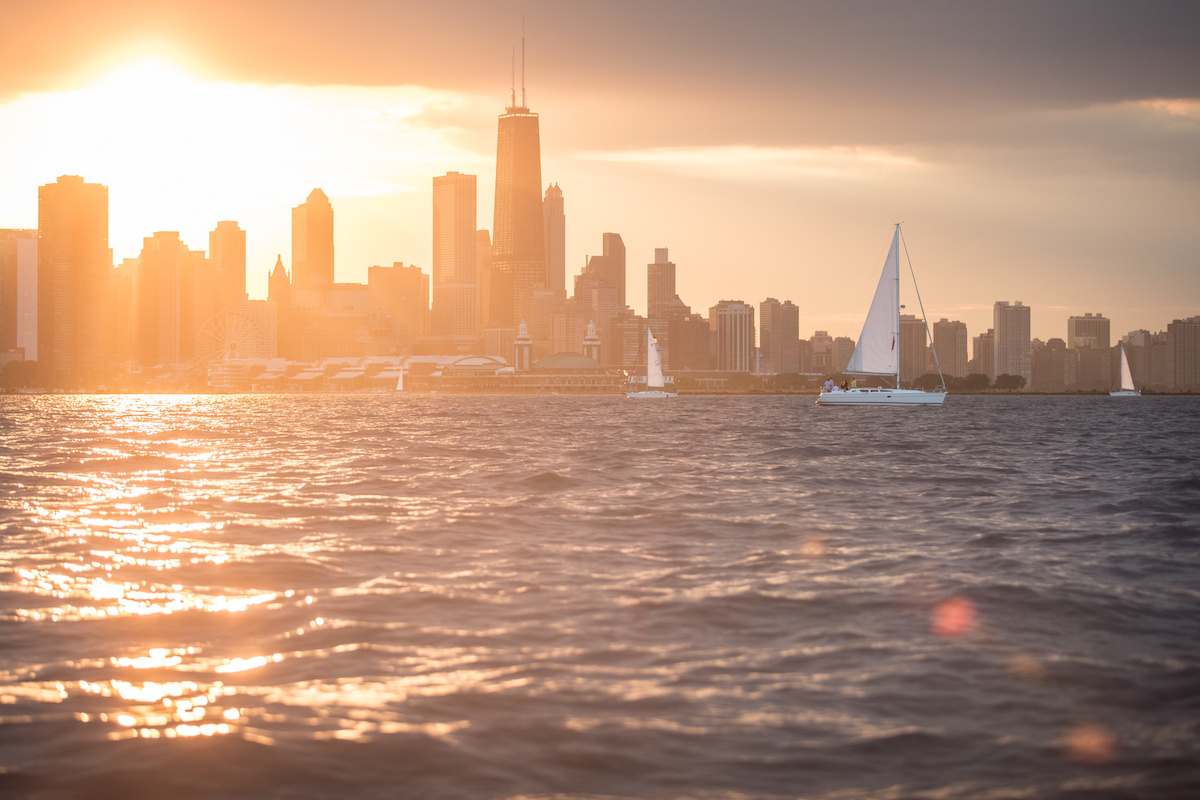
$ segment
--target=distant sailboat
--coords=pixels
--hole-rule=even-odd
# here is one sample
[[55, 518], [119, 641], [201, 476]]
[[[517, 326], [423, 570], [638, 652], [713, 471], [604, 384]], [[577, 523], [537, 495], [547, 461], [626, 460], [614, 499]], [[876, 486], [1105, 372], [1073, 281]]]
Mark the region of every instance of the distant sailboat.
[[647, 325], [647, 352], [646, 389], [642, 391], [635, 391], [627, 392], [627, 397], [637, 399], [672, 398], [677, 397], [677, 393], [673, 391], [667, 391], [665, 385], [665, 379], [662, 368], [661, 357], [649, 325]]
[[1123, 342], [1119, 344], [1120, 350], [1120, 386], [1119, 390], [1110, 391], [1110, 396], [1115, 397], [1142, 397], [1141, 393], [1136, 388], [1133, 381], [1126, 353]]
[[400, 368], [398, 377], [396, 385], [394, 391], [398, 393], [402, 393], [406, 391], [404, 384], [404, 371], [403, 367]]
[[[874, 297], [857, 344], [846, 370], [847, 374], [893, 378], [896, 388], [851, 388], [845, 391], [834, 387], [829, 391], [822, 391], [816, 401], [818, 405], [942, 405], [947, 394], [944, 387], [939, 391], [928, 392], [921, 390], [900, 388], [899, 341], [899, 271], [900, 225], [896, 223], [894, 235]], [[934, 350], [935, 364], [938, 359]]]

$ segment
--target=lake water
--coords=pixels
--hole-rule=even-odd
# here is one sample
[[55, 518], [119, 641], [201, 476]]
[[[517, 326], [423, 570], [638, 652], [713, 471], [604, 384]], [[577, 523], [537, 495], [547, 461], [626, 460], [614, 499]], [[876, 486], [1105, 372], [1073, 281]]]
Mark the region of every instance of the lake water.
[[1200, 398], [955, 397], [940, 409], [816, 409], [812, 397], [687, 397], [657, 402], [608, 397], [308, 396], [0, 396], [0, 796], [39, 798], [522, 798], [1190, 798], [1200, 796]]

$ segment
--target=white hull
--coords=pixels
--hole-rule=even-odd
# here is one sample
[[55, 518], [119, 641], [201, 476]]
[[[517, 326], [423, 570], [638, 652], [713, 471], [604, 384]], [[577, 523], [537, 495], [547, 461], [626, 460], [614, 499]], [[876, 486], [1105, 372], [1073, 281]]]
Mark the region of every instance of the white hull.
[[627, 392], [627, 398], [636, 399], [646, 399], [669, 398], [677, 397], [677, 393], [657, 390], [648, 390], [646, 391]]
[[1135, 390], [1122, 390], [1118, 391], [1110, 391], [1110, 397], [1140, 397], [1142, 396], [1140, 392]]
[[946, 392], [929, 392], [911, 389], [893, 389], [854, 388], [847, 390], [841, 390], [829, 392], [821, 392], [816, 401], [817, 405], [832, 406], [893, 406], [942, 405], [946, 397]]

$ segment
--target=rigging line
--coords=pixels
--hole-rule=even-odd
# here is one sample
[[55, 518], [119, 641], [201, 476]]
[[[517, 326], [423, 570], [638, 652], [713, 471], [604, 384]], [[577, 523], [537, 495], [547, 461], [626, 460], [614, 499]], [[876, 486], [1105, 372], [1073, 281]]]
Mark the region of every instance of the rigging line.
[[918, 299], [919, 306], [922, 312], [922, 317], [925, 325], [926, 333], [929, 338], [931, 351], [934, 357], [935, 365], [938, 370], [939, 378], [941, 382], [943, 391], [945, 388], [945, 382], [931, 332], [929, 328], [928, 320], [923, 307], [923, 303], [921, 298], [915, 277], [915, 272], [911, 264], [911, 259], [907, 250], [906, 241], [901, 230], [901, 242], [905, 252], [906, 259], [910, 268], [910, 273], [913, 279], [914, 289]]

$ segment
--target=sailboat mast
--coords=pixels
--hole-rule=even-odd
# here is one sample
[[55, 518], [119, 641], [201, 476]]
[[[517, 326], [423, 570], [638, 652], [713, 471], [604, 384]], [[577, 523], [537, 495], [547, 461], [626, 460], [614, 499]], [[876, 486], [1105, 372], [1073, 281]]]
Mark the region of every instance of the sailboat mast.
[[[900, 305], [899, 301], [900, 293], [900, 288], [899, 284], [900, 278], [898, 256], [895, 267], [895, 313], [893, 337], [894, 347], [899, 348], [900, 336]], [[899, 352], [897, 352], [895, 361], [896, 365], [895, 380], [895, 385], [898, 390], [900, 387], [900, 361]], [[900, 223], [895, 223], [895, 236], [898, 240], [900, 233]]]

